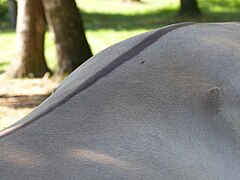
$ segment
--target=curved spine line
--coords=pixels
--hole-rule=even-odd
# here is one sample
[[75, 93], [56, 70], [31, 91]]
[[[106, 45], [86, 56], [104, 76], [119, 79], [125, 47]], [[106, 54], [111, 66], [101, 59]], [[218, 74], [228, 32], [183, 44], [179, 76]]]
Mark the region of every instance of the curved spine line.
[[164, 35], [172, 31], [185, 26], [195, 24], [193, 23], [181, 23], [179, 24], [173, 25], [159, 30], [154, 33], [150, 35], [139, 43], [126, 52], [116, 58], [109, 64], [100, 70], [80, 85], [70, 93], [57, 102], [52, 104], [49, 108], [37, 115], [30, 120], [22, 124], [15, 126], [13, 125], [6, 129], [0, 132], [0, 138], [8, 135], [15, 131], [24, 127], [35, 121], [40, 118], [49, 113], [59, 106], [64, 104], [66, 102], [72, 98], [77, 94], [82, 91], [85, 90], [102, 78], [106, 76], [116, 69], [116, 68], [120, 66], [131, 59], [136, 56], [140, 53], [145, 49], [161, 38]]

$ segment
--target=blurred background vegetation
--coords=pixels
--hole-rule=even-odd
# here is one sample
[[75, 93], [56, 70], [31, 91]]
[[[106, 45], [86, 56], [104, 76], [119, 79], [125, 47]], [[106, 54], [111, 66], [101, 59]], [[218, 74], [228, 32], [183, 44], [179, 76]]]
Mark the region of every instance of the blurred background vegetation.
[[[180, 0], [142, 0], [139, 2], [134, 2], [119, 0], [93, 0], [89, 1], [83, 0], [75, 0], [81, 12], [85, 29], [85, 33], [89, 44], [94, 55], [109, 46], [128, 38], [141, 33], [175, 23], [188, 21], [197, 22], [215, 22], [240, 21], [240, 0], [199, 0], [197, 1], [201, 14], [193, 15], [186, 14], [182, 15], [179, 14], [180, 4]], [[1, 78], [1, 74], [5, 72], [14, 58], [15, 54], [15, 39], [16, 35], [15, 30], [10, 23], [8, 9], [7, 0], [0, 0], [0, 129], [2, 129], [26, 114], [29, 112], [50, 94], [51, 90], [44, 90], [39, 93], [39, 89], [46, 85], [45, 80], [35, 80], [30, 83], [25, 79], [15, 81], [11, 79]], [[53, 35], [47, 31], [45, 38], [45, 55], [48, 66], [53, 72], [56, 70], [57, 64], [57, 55]], [[9, 91], [16, 88], [21, 88], [20, 86], [25, 84], [28, 87], [30, 96], [20, 93], [15, 89], [13, 94]], [[8, 88], [13, 84], [17, 84], [19, 86]], [[26, 106], [20, 106], [25, 101], [27, 101]], [[26, 86], [25, 86], [23, 91], [26, 92]], [[37, 85], [39, 88], [32, 88]], [[34, 91], [38, 89], [34, 96]], [[50, 89], [54, 87], [52, 85]]]
[[[124, 2], [121, 0], [93, 0], [89, 1], [81, 0], [76, 1], [81, 11], [84, 22], [87, 38], [94, 55], [95, 54], [107, 47], [122, 40], [149, 30], [161, 27], [169, 24], [186, 21], [209, 22], [238, 21], [240, 20], [240, 0], [198, 0], [198, 4], [202, 14], [201, 16], [193, 17], [181, 17], [177, 16], [180, 3], [180, 0], [143, 0], [142, 3], [134, 3]], [[6, 0], [0, 0], [0, 73], [4, 72], [12, 59], [14, 55], [15, 41], [15, 32], [12, 28], [9, 20], [7, 4]], [[48, 65], [52, 71], [56, 66], [56, 54], [52, 34], [47, 33], [45, 40], [45, 53]]]

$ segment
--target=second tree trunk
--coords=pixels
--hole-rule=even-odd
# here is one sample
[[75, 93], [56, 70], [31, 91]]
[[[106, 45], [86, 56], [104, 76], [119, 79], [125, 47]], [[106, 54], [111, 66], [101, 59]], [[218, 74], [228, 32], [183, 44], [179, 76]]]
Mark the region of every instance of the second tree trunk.
[[79, 11], [74, 0], [61, 0], [55, 1], [43, 0], [45, 11], [49, 25], [54, 34], [55, 38], [55, 42], [57, 50], [58, 63], [57, 74], [61, 76], [66, 75], [70, 73], [89, 58], [93, 55], [92, 54], [88, 43], [86, 39], [84, 31], [83, 24]]
[[181, 1], [181, 5], [179, 13], [181, 15], [196, 15], [200, 14], [200, 10], [199, 8], [196, 0], [181, 0], [180, 3]]

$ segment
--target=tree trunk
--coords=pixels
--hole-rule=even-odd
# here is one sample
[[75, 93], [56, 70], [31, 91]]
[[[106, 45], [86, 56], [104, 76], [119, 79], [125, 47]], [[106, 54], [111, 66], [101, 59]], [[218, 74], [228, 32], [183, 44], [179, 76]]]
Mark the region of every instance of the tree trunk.
[[84, 32], [83, 22], [78, 9], [74, 0], [59, 0], [57, 1], [43, 0], [43, 2], [48, 23], [50, 27], [54, 34], [57, 51], [58, 62], [57, 75], [64, 76], [70, 73], [80, 65], [92, 56], [92, 54]]
[[49, 71], [46, 64], [44, 54], [44, 42], [45, 26], [46, 22], [45, 18], [44, 11], [41, 0], [18, 0], [18, 11], [17, 24], [16, 47], [16, 56], [8, 73], [13, 77], [42, 77], [45, 73]]
[[200, 14], [200, 10], [199, 8], [196, 0], [181, 0], [181, 5], [179, 13], [179, 15], [198, 15]]
[[17, 4], [16, 0], [8, 0], [8, 3], [9, 15], [12, 26], [15, 30], [16, 27], [17, 17]]

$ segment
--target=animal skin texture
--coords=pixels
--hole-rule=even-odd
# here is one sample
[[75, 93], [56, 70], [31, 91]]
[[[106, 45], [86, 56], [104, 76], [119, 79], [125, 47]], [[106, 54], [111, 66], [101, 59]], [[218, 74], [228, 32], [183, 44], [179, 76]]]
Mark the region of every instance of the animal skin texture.
[[54, 93], [31, 113], [10, 127], [0, 132], [0, 179], [7, 180], [51, 180], [75, 180], [79, 179], [90, 180], [122, 179], [139, 180], [189, 180], [240, 180], [240, 27], [240, 23], [230, 22], [228, 23], [181, 23], [154, 30], [131, 38], [114, 45], [108, 48], [91, 58], [78, 68], [61, 83]]

